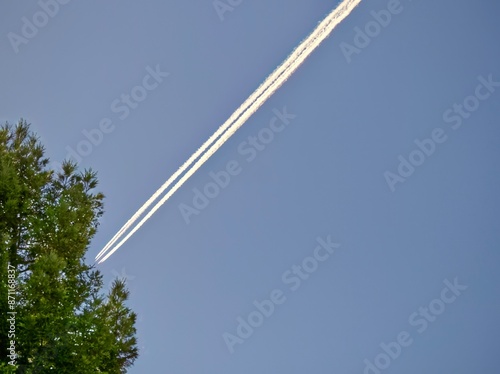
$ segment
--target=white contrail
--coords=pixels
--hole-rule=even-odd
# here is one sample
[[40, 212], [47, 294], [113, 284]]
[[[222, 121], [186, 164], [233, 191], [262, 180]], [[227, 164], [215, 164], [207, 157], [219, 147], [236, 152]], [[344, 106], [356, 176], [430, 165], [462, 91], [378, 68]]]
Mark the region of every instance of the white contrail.
[[[291, 54], [231, 116], [181, 167], [175, 174], [171, 176], [122, 228], [104, 248], [95, 259], [101, 258], [99, 263], [103, 262], [128, 240], [182, 185], [188, 179], [247, 121], [250, 116], [254, 114], [295, 71], [307, 58], [329, 35], [338, 24], [349, 15], [354, 8], [359, 4], [362, 0], [345, 0], [326, 17], [316, 28]], [[122, 236], [130, 227], [173, 181], [177, 179], [217, 138], [219, 138], [200, 158], [172, 188], [133, 229], [130, 233], [115, 246], [107, 255], [103, 257], [104, 252]]]
[[236, 120], [255, 100], [266, 92], [271, 84], [275, 82], [287, 67], [287, 62], [289, 62], [293, 54], [278, 67], [240, 106], [194, 154], [151, 196], [141, 207], [122, 227], [95, 257], [97, 261], [133, 224], [166, 189], [204, 152], [205, 152], [210, 145], [233, 124]]

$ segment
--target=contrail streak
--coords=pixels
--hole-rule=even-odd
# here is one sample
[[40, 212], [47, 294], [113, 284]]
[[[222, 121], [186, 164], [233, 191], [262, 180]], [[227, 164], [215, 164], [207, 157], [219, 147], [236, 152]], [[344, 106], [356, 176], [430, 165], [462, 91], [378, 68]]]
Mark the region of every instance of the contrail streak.
[[[351, 13], [362, 0], [345, 0], [326, 17], [316, 28], [260, 86], [250, 96], [210, 138], [177, 170], [129, 220], [108, 243], [96, 257], [96, 260], [100, 258], [99, 263], [103, 262], [108, 258], [132, 236], [197, 170], [257, 111], [287, 80], [307, 58], [330, 34], [337, 25]], [[199, 159], [172, 188], [116, 246], [103, 257], [104, 253], [118, 240], [145, 211], [199, 156]]]
[[165, 190], [204, 152], [205, 152], [210, 145], [233, 124], [236, 120], [255, 100], [266, 92], [271, 84], [275, 82], [278, 77], [282, 74], [288, 59], [273, 72], [240, 106], [217, 130], [171, 177], [163, 184], [123, 226], [96, 256], [95, 259], [98, 260], [133, 224]]

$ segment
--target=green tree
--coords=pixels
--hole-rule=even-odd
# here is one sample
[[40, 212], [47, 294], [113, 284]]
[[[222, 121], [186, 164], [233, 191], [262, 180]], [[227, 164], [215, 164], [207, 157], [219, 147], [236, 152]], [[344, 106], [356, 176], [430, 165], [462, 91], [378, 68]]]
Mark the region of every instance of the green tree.
[[[49, 160], [44, 157], [44, 149], [25, 121], [21, 120], [16, 126], [6, 124], [0, 128], [0, 308], [2, 316], [0, 322], [0, 372], [5, 373], [125, 373], [138, 356], [135, 324], [137, 315], [125, 306], [129, 295], [123, 280], [116, 280], [107, 295], [102, 294], [103, 280], [99, 271], [85, 262], [85, 254], [96, 231], [103, 212], [103, 194], [94, 192], [97, 185], [97, 174], [91, 170], [77, 171], [77, 165], [68, 161], [64, 162], [60, 171], [50, 170], [48, 166]], [[15, 311], [15, 361], [6, 355], [13, 339], [8, 337], [11, 327], [8, 311]], [[15, 299], [14, 309], [10, 309], [8, 280], [9, 274], [16, 282], [15, 293], [10, 293]]]

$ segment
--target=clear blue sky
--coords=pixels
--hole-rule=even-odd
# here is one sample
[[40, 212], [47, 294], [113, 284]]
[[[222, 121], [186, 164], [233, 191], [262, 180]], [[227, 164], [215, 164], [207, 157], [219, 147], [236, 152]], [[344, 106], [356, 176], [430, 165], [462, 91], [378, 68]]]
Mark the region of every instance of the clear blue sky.
[[[377, 31], [371, 12], [389, 8], [391, 0], [365, 0], [271, 99], [240, 129], [127, 244], [100, 267], [108, 282], [116, 273], [129, 275], [130, 305], [139, 315], [138, 334], [142, 353], [131, 373], [360, 373], [498, 374], [499, 298], [499, 226], [500, 86], [499, 3], [488, 0], [402, 0], [386, 26]], [[0, 120], [14, 123], [23, 116], [40, 136], [52, 160], [61, 161], [70, 148], [88, 153], [79, 165], [97, 170], [107, 209], [98, 232], [88, 251], [89, 262], [139, 206], [195, 151], [338, 2], [323, 0], [245, 0], [219, 18], [211, 0], [169, 1], [88, 1], [47, 8], [54, 16], [45, 18], [37, 1], [3, 2], [0, 6]], [[232, 354], [223, 339], [224, 332], [237, 336], [238, 316], [245, 319], [256, 310], [253, 300], [269, 299], [274, 289], [282, 290], [281, 303]], [[193, 205], [194, 189], [203, 190], [214, 173], [224, 169], [229, 161], [237, 161], [240, 172], [187, 224], [179, 209], [180, 204]], [[295, 116], [250, 162], [249, 137], [257, 136], [284, 107]], [[377, 33], [368, 44], [347, 57], [340, 46], [355, 45], [356, 28], [365, 29]], [[326, 261], [315, 263], [306, 257], [314, 255], [318, 237], [328, 239], [341, 245], [331, 255], [323, 247], [315, 253]], [[311, 272], [296, 290], [298, 276], [288, 272], [304, 261]], [[147, 78], [148, 67], [169, 73], [168, 77]], [[132, 93], [143, 102], [124, 104], [120, 95]], [[95, 146], [85, 148], [84, 130], [95, 136]], [[34, 15], [40, 28], [25, 27], [23, 43], [23, 17], [32, 22]], [[397, 358], [386, 355], [379, 344], [388, 343]], [[452, 289], [443, 282], [456, 280], [466, 290]], [[108, 132], [101, 137], [95, 134], [101, 122]], [[411, 157], [418, 166], [399, 166]], [[367, 361], [384, 369], [367, 369]], [[405, 346], [394, 348], [399, 335]], [[416, 139], [428, 154], [420, 152]]]

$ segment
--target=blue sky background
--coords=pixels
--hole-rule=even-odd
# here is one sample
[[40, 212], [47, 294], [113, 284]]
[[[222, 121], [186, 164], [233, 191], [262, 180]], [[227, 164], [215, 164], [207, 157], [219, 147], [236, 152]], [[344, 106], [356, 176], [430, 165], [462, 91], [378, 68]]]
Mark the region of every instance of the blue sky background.
[[[332, 34], [265, 105], [184, 185], [131, 240], [100, 267], [108, 283], [116, 273], [129, 276], [130, 307], [138, 313], [140, 357], [129, 373], [364, 373], [365, 359], [373, 362], [382, 351], [379, 343], [396, 341], [398, 333], [406, 330], [414, 341], [382, 373], [498, 373], [499, 299], [499, 141], [500, 87], [455, 130], [443, 120], [443, 113], [475, 92], [479, 75], [500, 82], [500, 3], [488, 0], [401, 0], [402, 11], [348, 64], [339, 45], [353, 42], [356, 27], [363, 29], [372, 18], [370, 12], [388, 8], [388, 0], [364, 1]], [[15, 53], [7, 33], [21, 34], [22, 16], [31, 19], [40, 8], [36, 1], [4, 2], [0, 6], [0, 121], [14, 123], [23, 116], [40, 136], [52, 160], [60, 161], [85, 138], [81, 131], [97, 128], [102, 118], [111, 118], [114, 128], [79, 164], [97, 170], [107, 209], [88, 254], [89, 262], [142, 203], [195, 151], [338, 2], [323, 0], [247, 0], [220, 19], [210, 0], [170, 1], [90, 1], [61, 4], [57, 14]], [[287, 300], [231, 355], [221, 335], [225, 332], [236, 334], [236, 318], [254, 312], [253, 301], [267, 299], [273, 289], [281, 289]], [[231, 159], [238, 162], [242, 171], [187, 225], [179, 211], [179, 203], [192, 205], [193, 188], [203, 189], [210, 180], [209, 172], [223, 170]], [[393, 193], [384, 179], [384, 171], [397, 172], [399, 154], [406, 158], [416, 148], [415, 139], [429, 138], [434, 128], [442, 128], [447, 137], [404, 183], [397, 183]], [[281, 279], [283, 273], [312, 253], [318, 237], [329, 236], [341, 247], [294, 292]], [[238, 150], [239, 145], [268, 125], [274, 110], [285, 107], [297, 117], [250, 163]], [[171, 74], [122, 121], [109, 105], [143, 81], [148, 65]], [[445, 278], [469, 287], [420, 335], [408, 317], [441, 296]]]

